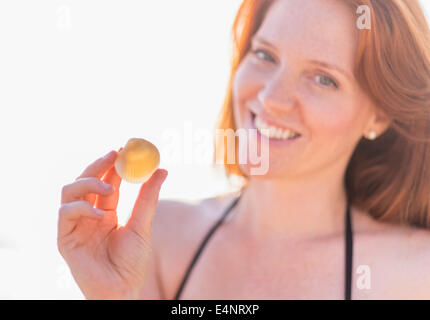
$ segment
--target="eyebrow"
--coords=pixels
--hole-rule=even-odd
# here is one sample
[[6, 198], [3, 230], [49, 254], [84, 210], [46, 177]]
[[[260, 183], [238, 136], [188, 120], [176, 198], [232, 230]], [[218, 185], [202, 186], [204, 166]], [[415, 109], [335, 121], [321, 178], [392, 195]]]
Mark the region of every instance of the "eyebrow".
[[[307, 60], [307, 62], [313, 64], [318, 65], [325, 68], [332, 69], [340, 73], [347, 78], [347, 79], [352, 80], [352, 78], [350, 74], [341, 68], [335, 65], [323, 61], [315, 60], [314, 60], [310, 59], [312, 60]], [[274, 49], [275, 50], [277, 50], [276, 46], [273, 45], [273, 44], [266, 40], [260, 37], [253, 37], [251, 42], [255, 41], [259, 42], [265, 45]]]
[[345, 71], [341, 68], [335, 65], [327, 63], [322, 61], [314, 60], [306, 60], [310, 63], [321, 66], [325, 68], [331, 69], [335, 70], [340, 73], [348, 79], [351, 80], [352, 78], [349, 73]]

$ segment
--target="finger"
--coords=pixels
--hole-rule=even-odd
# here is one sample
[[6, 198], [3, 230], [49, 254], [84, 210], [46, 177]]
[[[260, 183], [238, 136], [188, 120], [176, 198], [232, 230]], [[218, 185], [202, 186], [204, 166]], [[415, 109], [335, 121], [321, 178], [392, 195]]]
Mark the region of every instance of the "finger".
[[112, 166], [105, 175], [102, 180], [104, 184], [105, 183], [110, 185], [114, 188], [114, 192], [110, 194], [97, 195], [95, 207], [105, 210], [109, 210], [116, 211], [119, 199], [119, 193], [120, 185], [122, 180], [120, 176], [118, 175], [114, 166]]
[[113, 193], [114, 189], [111, 185], [105, 183], [96, 178], [92, 177], [88, 177], [84, 178], [80, 178], [74, 182], [63, 187], [61, 197], [61, 204], [78, 200], [84, 200], [84, 198], [87, 194], [92, 193], [100, 194], [105, 195], [109, 195]]
[[155, 213], [158, 201], [159, 193], [161, 186], [168, 175], [168, 171], [164, 169], [157, 169], [148, 181], [145, 182], [141, 187], [130, 218], [126, 226], [130, 228], [138, 234], [144, 236], [151, 236], [152, 232], [152, 223]]
[[[102, 196], [97, 196], [95, 202], [95, 207], [116, 212], [117, 207], [119, 199], [119, 193], [120, 185], [122, 180], [120, 176], [118, 175], [114, 166], [112, 166], [105, 175], [102, 180], [107, 183], [114, 187], [114, 193], [110, 195], [101, 197]], [[118, 150], [118, 154], [123, 149], [122, 147]]]
[[[104, 175], [109, 168], [113, 166], [117, 156], [117, 151], [110, 151], [109, 153], [90, 164], [76, 180], [85, 177], [95, 177], [99, 179]], [[88, 201], [93, 207], [96, 200], [96, 194], [91, 193], [84, 196], [84, 200]]]
[[60, 208], [58, 213], [58, 235], [60, 238], [70, 233], [74, 228], [78, 219], [81, 217], [86, 217], [95, 219], [99, 219], [103, 218], [104, 214], [103, 210], [92, 207], [87, 201], [82, 200], [63, 204]]
[[100, 158], [95, 161], [88, 166], [77, 179], [84, 177], [96, 177], [100, 179], [106, 172], [108, 170], [112, 167], [116, 159], [118, 152], [113, 150], [114, 151], [111, 151], [103, 157]]

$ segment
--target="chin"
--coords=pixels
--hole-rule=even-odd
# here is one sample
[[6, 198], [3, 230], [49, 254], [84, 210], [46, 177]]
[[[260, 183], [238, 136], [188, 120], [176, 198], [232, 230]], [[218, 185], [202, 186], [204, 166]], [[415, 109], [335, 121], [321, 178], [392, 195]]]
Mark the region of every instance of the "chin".
[[270, 180], [274, 179], [278, 179], [281, 177], [288, 175], [288, 170], [283, 163], [282, 167], [278, 163], [274, 164], [269, 163], [267, 167], [260, 164], [259, 165], [243, 164], [239, 165], [241, 172], [249, 179]]

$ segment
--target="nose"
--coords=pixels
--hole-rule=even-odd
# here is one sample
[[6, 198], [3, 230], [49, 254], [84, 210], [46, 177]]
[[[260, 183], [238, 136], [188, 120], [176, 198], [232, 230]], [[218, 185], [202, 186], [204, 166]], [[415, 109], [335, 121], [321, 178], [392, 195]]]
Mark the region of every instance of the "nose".
[[263, 107], [269, 111], [276, 112], [284, 113], [292, 110], [297, 104], [297, 91], [296, 84], [294, 83], [292, 75], [286, 75], [285, 72], [279, 72], [273, 75], [270, 79], [266, 81], [264, 87], [259, 91], [258, 95], [258, 99], [260, 103]]

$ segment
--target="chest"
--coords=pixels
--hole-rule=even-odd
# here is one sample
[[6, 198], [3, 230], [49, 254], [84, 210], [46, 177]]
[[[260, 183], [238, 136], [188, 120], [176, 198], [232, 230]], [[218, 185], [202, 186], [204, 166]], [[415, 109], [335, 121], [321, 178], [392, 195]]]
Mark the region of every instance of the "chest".
[[345, 284], [345, 262], [344, 243], [339, 239], [321, 244], [317, 243], [279, 245], [250, 245], [243, 239], [214, 237], [203, 250], [193, 268], [181, 295], [181, 299], [343, 299]]
[[[298, 243], [281, 242], [263, 245], [224, 231], [214, 234], [202, 251], [193, 268], [181, 294], [180, 299], [345, 299], [345, 244], [343, 235], [324, 240]], [[354, 241], [351, 277], [352, 299], [411, 299], [427, 288], [418, 288], [417, 284], [421, 283], [418, 270], [411, 269], [411, 263], [414, 259], [414, 254], [398, 255], [405, 250], [392, 250], [384, 241], [355, 234]], [[168, 289], [169, 295], [173, 296], [179, 285], [195, 251], [183, 255], [183, 268], [176, 268]]]

